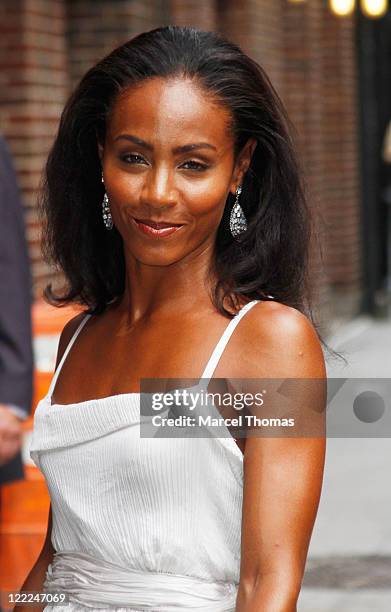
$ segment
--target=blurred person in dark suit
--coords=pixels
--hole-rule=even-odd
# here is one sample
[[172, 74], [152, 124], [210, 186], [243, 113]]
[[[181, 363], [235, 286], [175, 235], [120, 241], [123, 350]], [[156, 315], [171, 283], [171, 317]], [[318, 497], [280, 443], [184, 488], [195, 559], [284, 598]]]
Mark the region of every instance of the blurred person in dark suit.
[[23, 216], [23, 210], [15, 173], [9, 151], [4, 138], [0, 133], [0, 485], [12, 481], [22, 479], [24, 475], [21, 453], [22, 435], [22, 423], [31, 413], [33, 361], [31, 321], [31, 303], [32, 299], [31, 280]]

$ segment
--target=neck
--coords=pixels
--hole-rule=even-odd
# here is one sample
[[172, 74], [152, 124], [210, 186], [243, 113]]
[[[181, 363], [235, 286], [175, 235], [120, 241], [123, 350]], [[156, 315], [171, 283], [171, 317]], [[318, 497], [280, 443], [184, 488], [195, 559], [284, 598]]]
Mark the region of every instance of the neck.
[[206, 249], [201, 253], [197, 254], [193, 253], [188, 257], [168, 265], [150, 265], [142, 263], [130, 255], [126, 259], [126, 270], [125, 291], [118, 308], [125, 314], [129, 323], [133, 323], [145, 317], [170, 315], [174, 311], [183, 314], [198, 311], [213, 310], [210, 294], [217, 281], [210, 271], [211, 261], [211, 254], [210, 249]]

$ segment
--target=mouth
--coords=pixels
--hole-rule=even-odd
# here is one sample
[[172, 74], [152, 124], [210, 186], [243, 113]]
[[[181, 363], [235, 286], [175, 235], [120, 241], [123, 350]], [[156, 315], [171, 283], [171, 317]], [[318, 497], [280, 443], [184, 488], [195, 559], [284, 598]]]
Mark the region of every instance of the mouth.
[[154, 237], [164, 237], [172, 234], [178, 231], [184, 225], [170, 222], [155, 222], [150, 220], [138, 219], [132, 217], [132, 221], [138, 229], [140, 231], [146, 235]]

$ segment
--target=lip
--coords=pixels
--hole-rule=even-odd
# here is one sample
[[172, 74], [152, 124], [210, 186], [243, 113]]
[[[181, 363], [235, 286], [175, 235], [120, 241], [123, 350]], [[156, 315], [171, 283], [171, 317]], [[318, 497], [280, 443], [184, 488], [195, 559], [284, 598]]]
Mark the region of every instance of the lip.
[[[137, 219], [132, 216], [132, 221], [137, 229], [145, 235], [156, 238], [165, 237], [169, 235], [173, 234], [181, 229], [183, 225], [174, 224], [176, 225], [160, 222], [158, 223], [147, 220], [144, 224], [141, 219]], [[151, 227], [153, 226], [146, 223], [154, 223], [154, 224], [162, 227]]]
[[162, 229], [166, 227], [173, 227], [178, 226], [178, 227], [182, 225], [174, 222], [161, 220], [160, 221], [149, 219], [135, 218], [135, 220], [139, 223], [153, 227], [156, 229]]

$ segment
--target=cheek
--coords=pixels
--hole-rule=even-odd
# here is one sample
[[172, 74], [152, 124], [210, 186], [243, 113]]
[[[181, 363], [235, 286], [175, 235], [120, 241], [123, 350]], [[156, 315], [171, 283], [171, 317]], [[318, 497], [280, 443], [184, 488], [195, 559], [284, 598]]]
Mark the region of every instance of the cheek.
[[195, 216], [208, 216], [212, 215], [217, 218], [222, 214], [228, 193], [228, 187], [227, 180], [221, 177], [215, 175], [211, 175], [203, 179], [199, 179], [182, 183], [180, 191], [184, 202], [189, 212]]
[[117, 168], [107, 169], [107, 177], [106, 184], [109, 194], [111, 202], [116, 205], [120, 205], [128, 203], [134, 203], [137, 199], [138, 195], [142, 189], [144, 178], [139, 174], [127, 172]]

